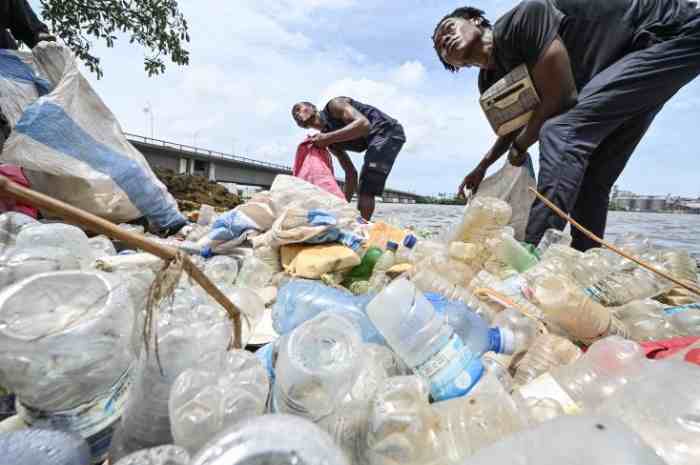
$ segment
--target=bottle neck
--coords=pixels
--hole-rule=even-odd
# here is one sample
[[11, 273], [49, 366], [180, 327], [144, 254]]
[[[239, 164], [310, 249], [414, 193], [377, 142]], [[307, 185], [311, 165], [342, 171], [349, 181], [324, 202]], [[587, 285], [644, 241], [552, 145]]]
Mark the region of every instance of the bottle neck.
[[512, 355], [515, 350], [514, 344], [515, 336], [511, 330], [504, 328], [490, 328], [488, 332], [489, 342], [489, 351], [501, 354]]

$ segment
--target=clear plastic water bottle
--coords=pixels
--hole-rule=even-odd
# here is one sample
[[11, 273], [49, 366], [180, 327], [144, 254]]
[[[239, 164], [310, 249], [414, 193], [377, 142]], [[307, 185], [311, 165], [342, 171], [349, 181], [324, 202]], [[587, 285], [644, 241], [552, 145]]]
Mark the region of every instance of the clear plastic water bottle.
[[574, 362], [581, 356], [582, 351], [567, 339], [553, 334], [544, 334], [535, 338], [530, 347], [518, 364], [514, 378], [516, 385], [524, 386], [546, 372], [556, 367]]
[[605, 306], [621, 306], [636, 300], [641, 300], [658, 296], [672, 289], [672, 283], [647, 270], [640, 267], [635, 267], [630, 270], [621, 270], [613, 271], [586, 288], [586, 293], [593, 299]]
[[395, 264], [400, 264], [411, 263], [412, 259], [413, 251], [417, 243], [417, 238], [413, 235], [409, 234], [404, 238], [402, 246], [396, 254], [395, 260]]
[[204, 272], [216, 285], [233, 285], [238, 276], [238, 261], [233, 258], [226, 256], [216, 256], [206, 261], [204, 268]]
[[538, 259], [532, 254], [511, 235], [506, 232], [502, 232], [497, 236], [499, 240], [494, 243], [495, 246], [493, 252], [498, 259], [520, 273], [527, 271], [538, 263]]
[[71, 270], [79, 270], [81, 266], [81, 262], [68, 250], [56, 247], [39, 246], [30, 248], [24, 247], [10, 247], [6, 249], [0, 255], [0, 289], [26, 278], [37, 274], [49, 272]]
[[392, 283], [368, 304], [367, 313], [372, 321], [386, 339], [389, 345], [415, 372], [429, 381], [432, 396], [436, 400], [443, 400], [464, 395], [479, 381], [483, 371], [476, 340], [463, 341], [445, 319], [437, 314], [433, 306], [412, 283], [404, 279], [399, 279]]
[[31, 248], [39, 246], [44, 246], [62, 248], [67, 250], [73, 254], [81, 263], [83, 267], [89, 266], [95, 258], [86, 234], [80, 229], [71, 225], [59, 223], [51, 223], [49, 224], [37, 224], [27, 228], [22, 228], [16, 239], [16, 246], [22, 248]]
[[478, 452], [464, 463], [471, 465], [488, 465], [513, 463], [513, 457], [518, 457], [518, 465], [654, 465], [665, 465], [664, 461], [638, 435], [617, 419], [609, 417], [581, 415], [582, 416], [565, 416], [542, 424], [535, 428], [512, 435]]
[[107, 256], [112, 256], [117, 255], [116, 249], [113, 243], [109, 237], [103, 235], [99, 235], [89, 239], [88, 242], [92, 249], [94, 257], [97, 258]]
[[574, 363], [556, 368], [534, 380], [519, 390], [520, 395], [525, 398], [533, 397], [540, 398], [544, 396], [552, 398], [560, 403], [566, 413], [576, 413], [583, 409], [588, 410], [595, 408], [626, 384], [641, 377], [650, 362], [646, 359], [643, 349], [636, 343], [617, 336], [611, 336], [593, 344], [585, 354]]
[[492, 351], [498, 353], [513, 354], [516, 350], [516, 336], [510, 328], [494, 327], [490, 328], [487, 322], [464, 303], [456, 301], [451, 301], [438, 294], [426, 293], [425, 297], [433, 306], [438, 315], [442, 316], [463, 341], [469, 341], [475, 353], [480, 356], [487, 352]]
[[697, 366], [681, 361], [664, 361], [649, 363], [645, 370], [643, 377], [621, 387], [616, 393], [597, 408], [596, 413], [619, 419], [643, 438], [668, 465], [691, 465], [700, 463], [700, 445], [698, 428], [700, 424], [700, 371]]
[[536, 320], [526, 316], [514, 309], [508, 308], [495, 315], [491, 323], [493, 327], [500, 328], [502, 332], [507, 332], [513, 335], [513, 353], [517, 354], [528, 350], [534, 341], [543, 330], [542, 325]]
[[473, 199], [465, 209], [462, 220], [455, 230], [454, 236], [450, 242], [457, 241], [478, 244], [483, 242], [489, 237], [493, 236], [494, 232], [508, 224], [512, 215], [512, 209], [509, 204], [499, 199], [487, 197], [478, 197]]
[[291, 334], [282, 341], [276, 365], [276, 377], [273, 392], [273, 404], [275, 411], [300, 415], [315, 421], [331, 413], [353, 387], [359, 373], [362, 361], [363, 346], [359, 329], [352, 321], [340, 314], [332, 312], [325, 312], [296, 328]]
[[396, 262], [396, 253], [398, 249], [398, 244], [390, 240], [387, 244], [387, 248], [375, 265], [369, 281], [370, 285], [370, 290], [373, 292], [379, 292], [388, 284], [389, 279], [386, 273]]
[[696, 303], [677, 307], [671, 307], [664, 310], [665, 315], [670, 323], [681, 335], [700, 336], [700, 303]]
[[253, 418], [229, 428], [210, 441], [191, 461], [189, 465], [242, 465], [265, 464], [294, 465], [350, 465], [342, 451], [328, 434], [308, 420], [296, 416], [276, 414]]
[[625, 326], [629, 334], [629, 338], [635, 341], [658, 340], [669, 339], [681, 334], [671, 323], [665, 312], [666, 306], [654, 300], [649, 299], [641, 301], [634, 301], [624, 306], [613, 309], [614, 316]]
[[86, 442], [77, 436], [65, 432], [31, 428], [13, 432], [0, 433], [0, 463], [10, 465], [89, 465], [91, 461], [90, 450]]
[[169, 402], [170, 422], [175, 443], [194, 454], [212, 437], [229, 426], [251, 417], [261, 415], [265, 412], [269, 391], [269, 382], [266, 370], [256, 356], [249, 352], [237, 350], [224, 353], [220, 352], [205, 355], [196, 368], [188, 369], [179, 375], [172, 387]]
[[[224, 352], [229, 345], [232, 335], [232, 324], [224, 310], [210, 305], [206, 298], [189, 287], [178, 287], [172, 299], [164, 302], [158, 312], [158, 319], [154, 322], [153, 337], [149, 345], [150, 352], [144, 346], [134, 369], [129, 397], [121, 421], [122, 434], [119, 441], [113, 444], [113, 452], [118, 458], [138, 450], [173, 443], [168, 404], [172, 385], [183, 371], [198, 364], [204, 354], [216, 352]], [[159, 355], [154, 354], [156, 336]]]
[[555, 245], [571, 246], [572, 238], [570, 234], [560, 230], [551, 228], [546, 230], [541, 240], [537, 247], [538, 254], [539, 253], [541, 257], [551, 246]]
[[173, 445], [166, 445], [153, 448], [140, 450], [129, 455], [123, 458], [113, 465], [188, 465], [190, 461], [190, 456], [186, 450], [181, 447]]
[[267, 264], [260, 259], [254, 256], [248, 256], [244, 261], [237, 278], [236, 285], [240, 287], [245, 287], [253, 289], [261, 289], [267, 286], [272, 279], [274, 272]]
[[351, 319], [360, 327], [364, 341], [373, 343], [384, 344], [384, 339], [367, 316], [365, 310], [367, 303], [373, 298], [374, 294], [368, 294], [356, 296], [344, 290], [327, 286], [317, 281], [295, 279], [288, 282], [280, 288], [272, 312], [273, 327], [276, 332], [281, 335], [287, 334], [300, 325], [325, 311], [330, 311], [342, 314]]
[[23, 227], [33, 224], [38, 224], [37, 220], [27, 215], [17, 212], [7, 212], [0, 214], [0, 250], [3, 248], [15, 245], [17, 235]]
[[18, 396], [18, 412], [24, 422], [36, 428], [60, 429], [77, 434], [88, 440], [95, 460], [104, 459], [111, 435], [111, 427], [118, 419], [123, 407], [125, 389], [131, 358], [129, 346], [133, 322], [133, 311], [126, 287], [107, 274], [76, 271], [65, 271], [35, 275], [4, 289], [0, 294], [0, 337], [0, 378], [5, 386]]

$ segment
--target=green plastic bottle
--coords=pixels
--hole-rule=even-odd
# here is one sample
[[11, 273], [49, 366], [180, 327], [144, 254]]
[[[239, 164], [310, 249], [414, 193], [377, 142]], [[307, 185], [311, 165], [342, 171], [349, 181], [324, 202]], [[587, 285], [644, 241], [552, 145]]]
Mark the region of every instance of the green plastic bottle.
[[381, 257], [383, 253], [382, 249], [374, 246], [367, 249], [362, 259], [361, 263], [349, 271], [343, 282], [343, 286], [349, 288], [354, 282], [361, 281], [368, 281], [371, 276], [377, 262]]

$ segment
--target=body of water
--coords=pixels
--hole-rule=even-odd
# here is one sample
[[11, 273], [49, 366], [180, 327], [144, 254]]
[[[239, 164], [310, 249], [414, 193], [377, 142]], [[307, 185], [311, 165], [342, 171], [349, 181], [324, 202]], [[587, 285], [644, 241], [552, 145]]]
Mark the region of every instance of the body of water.
[[[697, 259], [700, 260], [700, 215], [689, 215], [653, 213], [609, 212], [608, 223], [605, 240], [614, 241], [617, 236], [627, 233], [637, 233], [642, 234], [661, 246], [686, 249]], [[387, 204], [377, 204], [377, 209], [373, 220], [385, 220], [421, 231], [428, 231], [438, 234], [461, 219], [463, 206], [428, 205]]]

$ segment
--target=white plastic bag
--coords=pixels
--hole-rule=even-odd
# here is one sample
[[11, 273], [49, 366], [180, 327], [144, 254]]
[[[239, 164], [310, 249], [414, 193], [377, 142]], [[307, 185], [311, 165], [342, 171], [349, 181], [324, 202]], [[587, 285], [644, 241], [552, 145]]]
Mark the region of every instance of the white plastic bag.
[[536, 187], [531, 161], [529, 159], [520, 167], [515, 167], [507, 161], [499, 171], [484, 180], [477, 191], [476, 196], [483, 197], [494, 197], [505, 201], [512, 206], [512, 216], [509, 224], [515, 231], [515, 238], [521, 241], [525, 239], [525, 233], [530, 211], [535, 195], [529, 191], [528, 187]]
[[33, 49], [33, 54], [3, 51], [0, 58], [0, 104], [13, 126], [13, 132], [5, 144], [2, 156], [2, 161], [24, 167], [34, 189], [115, 222], [130, 221], [144, 216], [158, 228], [174, 228], [186, 222], [178, 210], [176, 202], [161, 182], [155, 176], [141, 154], [127, 141], [116, 119], [87, 81], [80, 73], [74, 56], [68, 48], [59, 44], [43, 42]]

